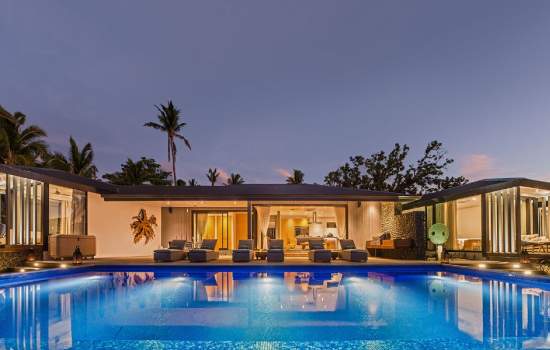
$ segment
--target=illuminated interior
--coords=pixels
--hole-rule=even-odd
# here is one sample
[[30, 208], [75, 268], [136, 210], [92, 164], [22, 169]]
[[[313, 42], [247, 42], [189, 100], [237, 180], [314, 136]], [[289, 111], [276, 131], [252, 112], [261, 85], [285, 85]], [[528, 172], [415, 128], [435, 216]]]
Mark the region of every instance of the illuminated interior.
[[436, 222], [444, 223], [449, 229], [449, 238], [446, 244], [446, 249], [451, 250], [474, 251], [481, 251], [481, 237], [482, 233], [481, 226], [481, 196], [477, 195], [437, 204], [435, 210]]
[[345, 206], [311, 205], [256, 205], [257, 221], [257, 229], [258, 245], [266, 248], [268, 239], [282, 239], [286, 249], [307, 249], [308, 238], [317, 237], [325, 238], [325, 244], [330, 249], [337, 249], [337, 238], [346, 238], [346, 211]]
[[247, 239], [248, 235], [247, 211], [207, 211], [205, 212], [193, 212], [193, 242], [200, 242], [205, 239], [218, 239], [216, 249], [229, 250], [238, 248], [238, 240]]
[[86, 235], [86, 193], [81, 191], [64, 187], [53, 185], [49, 185], [49, 234], [61, 234]]
[[7, 187], [6, 178], [6, 174], [0, 174], [0, 247], [5, 245], [7, 241], [7, 226], [8, 222], [7, 219], [7, 204], [6, 185]]

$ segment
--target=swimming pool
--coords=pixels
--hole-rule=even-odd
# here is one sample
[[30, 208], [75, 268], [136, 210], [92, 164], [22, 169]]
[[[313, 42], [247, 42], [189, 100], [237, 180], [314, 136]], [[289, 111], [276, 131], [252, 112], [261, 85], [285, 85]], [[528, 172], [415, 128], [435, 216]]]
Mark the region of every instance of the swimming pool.
[[549, 348], [550, 284], [512, 277], [497, 273], [480, 273], [466, 269], [438, 266], [387, 267], [367, 266], [358, 268], [337, 266], [331, 267], [205, 267], [103, 266], [81, 269], [76, 272], [65, 270], [61, 279], [56, 271], [41, 276], [45, 280], [15, 285], [8, 279], [0, 280], [0, 349], [20, 348], [31, 349], [173, 349], [190, 348], [213, 349], [404, 349], [474, 349]]

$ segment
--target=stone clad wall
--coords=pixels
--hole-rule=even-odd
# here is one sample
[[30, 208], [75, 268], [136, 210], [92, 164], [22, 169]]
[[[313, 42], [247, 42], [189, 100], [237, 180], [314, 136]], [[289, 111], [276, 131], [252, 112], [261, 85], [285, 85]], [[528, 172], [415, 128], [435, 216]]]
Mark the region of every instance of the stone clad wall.
[[423, 212], [412, 212], [396, 215], [395, 207], [396, 203], [382, 203], [382, 220], [381, 224], [382, 232], [389, 232], [392, 239], [413, 239], [415, 242], [416, 254], [416, 258], [424, 258], [425, 250], [425, 216]]

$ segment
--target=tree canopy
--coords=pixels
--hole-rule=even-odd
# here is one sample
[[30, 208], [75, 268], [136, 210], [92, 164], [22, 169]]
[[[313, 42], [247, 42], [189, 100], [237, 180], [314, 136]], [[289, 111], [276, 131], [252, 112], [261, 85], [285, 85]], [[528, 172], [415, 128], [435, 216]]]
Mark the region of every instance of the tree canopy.
[[295, 169], [293, 169], [293, 171], [291, 175], [287, 177], [286, 182], [288, 184], [303, 184], [304, 182], [304, 174], [301, 170]]
[[134, 161], [128, 157], [126, 163], [121, 164], [121, 170], [113, 173], [104, 174], [102, 177], [110, 183], [118, 185], [140, 185], [144, 184], [159, 185], [169, 185], [170, 183], [169, 176], [170, 178], [171, 173], [161, 169], [161, 165], [157, 163], [154, 159], [143, 157], [138, 161]]
[[94, 158], [94, 154], [91, 143], [87, 143], [80, 149], [73, 137], [69, 137], [69, 154], [67, 158], [63, 153], [57, 152], [47, 156], [43, 165], [47, 167], [65, 171], [78, 175], [96, 179], [97, 169], [93, 162]]
[[397, 142], [391, 152], [380, 151], [367, 157], [358, 155], [350, 158], [348, 162], [328, 174], [325, 178], [326, 185], [382, 191], [410, 194], [420, 194], [433, 192], [443, 189], [457, 186], [467, 183], [467, 179], [462, 176], [454, 177], [444, 176], [444, 172], [454, 160], [448, 157], [440, 142], [434, 140], [428, 144], [422, 157], [415, 162], [406, 164], [410, 148], [407, 144], [401, 145]]
[[26, 115], [20, 112], [10, 113], [0, 105], [0, 162], [5, 164], [18, 165], [35, 166], [47, 152], [48, 148], [45, 141], [46, 133], [43, 129], [35, 125], [26, 125]]

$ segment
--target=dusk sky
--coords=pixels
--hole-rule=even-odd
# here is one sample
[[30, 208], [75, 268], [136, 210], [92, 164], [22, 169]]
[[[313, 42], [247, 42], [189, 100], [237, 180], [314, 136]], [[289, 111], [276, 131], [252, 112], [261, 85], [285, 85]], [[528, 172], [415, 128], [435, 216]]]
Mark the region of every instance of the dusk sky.
[[441, 140], [455, 162], [448, 175], [464, 175], [471, 178], [519, 176], [550, 180], [550, 1], [364, 1], [31, 1], [0, 2], [0, 104], [9, 111], [23, 111], [31, 123], [45, 127], [54, 150], [66, 151], [70, 134], [80, 143], [92, 142], [96, 155], [96, 163], [101, 173], [117, 170], [125, 158], [153, 157], [167, 166], [165, 134], [142, 126], [147, 121], [156, 120], [155, 104], [166, 103], [170, 98], [181, 109], [188, 126], [184, 132], [194, 147], [190, 153], [180, 143], [177, 161], [178, 176], [187, 179], [193, 177], [206, 184], [205, 171], [210, 167], [241, 173], [248, 183], [283, 183], [282, 173], [293, 168], [303, 169], [306, 182], [321, 182], [327, 173], [346, 161], [349, 156], [391, 149], [395, 141], [412, 146], [412, 160], [417, 158], [431, 139]]

